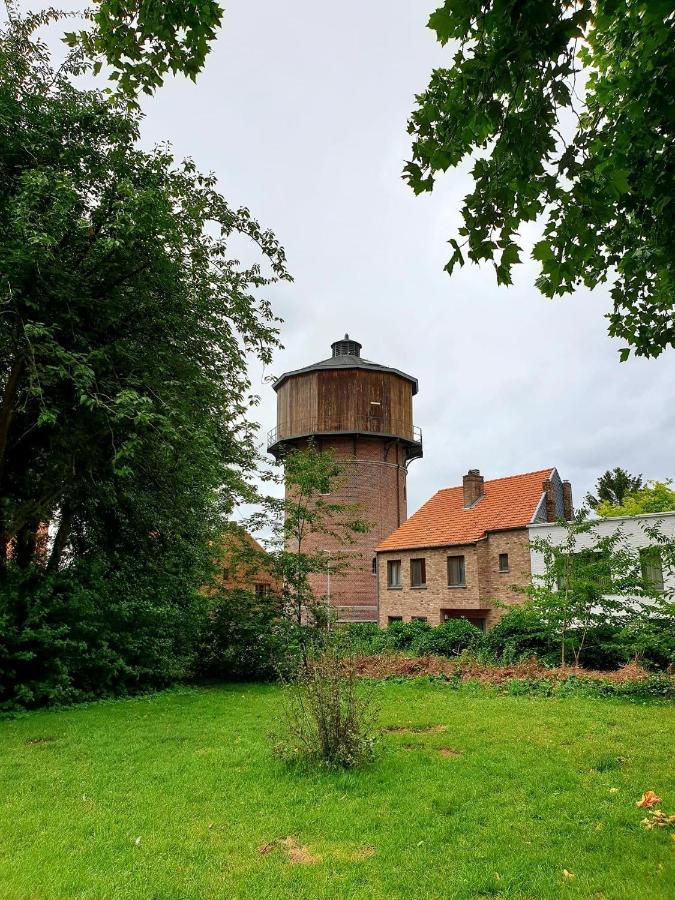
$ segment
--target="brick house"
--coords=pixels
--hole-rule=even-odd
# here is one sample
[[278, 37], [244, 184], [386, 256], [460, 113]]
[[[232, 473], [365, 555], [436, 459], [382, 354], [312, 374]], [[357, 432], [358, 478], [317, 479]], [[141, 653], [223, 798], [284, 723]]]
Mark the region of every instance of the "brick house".
[[273, 574], [271, 564], [263, 547], [242, 527], [234, 523], [229, 523], [224, 530], [219, 545], [218, 560], [220, 567], [219, 579], [225, 590], [244, 590], [262, 597], [281, 593], [281, 583]]
[[503, 611], [494, 607], [494, 601], [512, 605], [522, 600], [522, 595], [514, 588], [526, 586], [532, 578], [528, 526], [538, 522], [549, 522], [573, 516], [571, 487], [554, 468], [488, 481], [476, 470], [469, 470], [460, 486], [440, 490], [413, 515], [377, 546], [378, 618], [381, 628], [393, 621], [425, 620], [434, 625], [453, 618], [466, 618], [484, 630], [496, 623]]

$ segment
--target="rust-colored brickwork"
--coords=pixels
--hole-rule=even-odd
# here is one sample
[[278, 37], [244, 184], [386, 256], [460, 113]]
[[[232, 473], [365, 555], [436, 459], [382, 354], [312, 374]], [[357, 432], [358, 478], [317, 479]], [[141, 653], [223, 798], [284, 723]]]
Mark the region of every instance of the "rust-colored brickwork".
[[[322, 549], [335, 553], [345, 553], [348, 565], [338, 574], [332, 574], [330, 580], [330, 599], [341, 619], [372, 620], [377, 619], [377, 578], [372, 569], [376, 546], [405, 520], [407, 507], [406, 490], [405, 448], [399, 444], [362, 436], [348, 437], [337, 437], [316, 439], [316, 446], [321, 449], [331, 450], [344, 466], [344, 472], [337, 490], [331, 497], [335, 502], [359, 505], [357, 515], [372, 526], [367, 533], [353, 535], [354, 543], [346, 545], [327, 535], [312, 535], [306, 543], [306, 550]], [[328, 576], [323, 574], [314, 576], [310, 579], [315, 596], [326, 597], [328, 593]]]

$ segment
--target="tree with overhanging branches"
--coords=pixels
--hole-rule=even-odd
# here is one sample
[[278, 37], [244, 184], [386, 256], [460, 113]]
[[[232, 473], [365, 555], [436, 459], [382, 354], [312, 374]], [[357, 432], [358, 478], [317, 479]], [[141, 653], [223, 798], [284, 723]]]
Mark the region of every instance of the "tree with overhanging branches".
[[[186, 624], [209, 570], [210, 541], [235, 503], [250, 495], [250, 478], [258, 464], [246, 354], [268, 363], [278, 340], [277, 322], [262, 291], [275, 280], [288, 278], [284, 252], [272, 233], [260, 227], [247, 209], [233, 209], [218, 191], [215, 176], [200, 174], [191, 160], [177, 161], [167, 145], [143, 152], [137, 145], [140, 116], [124, 99], [76, 87], [73, 79], [91, 63], [75, 52], [58, 71], [34, 31], [52, 19], [50, 12], [11, 20], [0, 33], [0, 622], [0, 671], [6, 659], [16, 681], [40, 680], [38, 660], [63, 652], [71, 655], [54, 676], [72, 684], [68, 666], [84, 665], [98, 640], [117, 647], [124, 660], [109, 666], [155, 672], [188, 629]], [[245, 239], [251, 262], [239, 262], [229, 250], [232, 238]], [[151, 643], [144, 626], [155, 630], [157, 657], [138, 662]], [[36, 648], [47, 633], [61, 648]], [[64, 650], [62, 635], [79, 634]], [[122, 631], [129, 637], [125, 649], [118, 648]]]
[[452, 65], [434, 71], [411, 116], [408, 128], [413, 137], [412, 158], [405, 167], [405, 178], [417, 194], [433, 190], [438, 175], [473, 157], [473, 187], [461, 205], [462, 225], [450, 242], [453, 252], [445, 269], [450, 273], [467, 258], [474, 263], [493, 262], [499, 284], [509, 285], [523, 252], [522, 225], [539, 220], [544, 230], [531, 255], [541, 265], [536, 287], [547, 297], [563, 296], [580, 287], [610, 282], [613, 310], [608, 314], [609, 334], [624, 341], [619, 355], [655, 357], [675, 344], [675, 236], [673, 206], [675, 171], [675, 19], [669, 0], [448, 0], [430, 16], [429, 25], [442, 45], [452, 45]]

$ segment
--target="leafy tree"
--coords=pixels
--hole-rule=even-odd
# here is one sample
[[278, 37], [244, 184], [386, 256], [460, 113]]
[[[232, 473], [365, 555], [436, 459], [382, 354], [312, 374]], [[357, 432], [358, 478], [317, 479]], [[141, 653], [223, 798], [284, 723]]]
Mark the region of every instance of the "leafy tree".
[[[320, 451], [311, 445], [306, 449], [292, 449], [282, 460], [285, 495], [283, 499], [265, 498], [263, 512], [255, 514], [248, 520], [248, 530], [257, 531], [272, 527], [266, 558], [272, 560], [272, 570], [283, 586], [284, 607], [298, 624], [308, 620], [326, 624], [326, 599], [317, 595], [312, 585], [313, 575], [338, 575], [349, 567], [349, 554], [344, 551], [328, 551], [318, 547], [322, 537], [347, 545], [354, 543], [354, 535], [368, 531], [370, 525], [361, 519], [358, 505], [340, 502], [339, 491], [345, 475], [345, 468], [329, 450]], [[266, 557], [259, 557], [259, 562], [264, 565]]]
[[416, 193], [433, 190], [436, 175], [458, 165], [467, 155], [474, 154], [474, 188], [464, 200], [459, 238], [450, 240], [454, 252], [446, 268], [449, 273], [467, 257], [474, 262], [493, 261], [499, 284], [510, 284], [512, 267], [521, 260], [520, 226], [543, 217], [543, 238], [534, 246], [533, 257], [542, 264], [537, 286], [547, 298], [569, 293], [582, 284], [590, 288], [611, 279], [614, 308], [609, 315], [609, 334], [623, 339], [622, 360], [631, 353], [652, 357], [675, 345], [674, 279], [675, 237], [672, 208], [675, 144], [673, 140], [675, 49], [671, 0], [457, 0], [447, 0], [428, 20], [441, 44], [454, 43], [453, 66], [435, 70], [410, 119], [409, 130], [414, 139], [412, 160], [405, 167], [405, 177]]
[[[105, 64], [110, 68], [109, 79], [117, 84], [118, 93], [133, 106], [140, 91], [150, 95], [162, 84], [166, 75], [180, 73], [194, 81], [203, 67], [222, 20], [224, 9], [216, 0], [124, 0], [93, 0], [84, 10], [66, 10], [47, 6], [26, 18], [36, 23], [45, 24], [77, 18], [84, 19], [87, 27], [64, 34], [64, 40], [72, 51], [68, 65], [77, 64], [98, 74]], [[19, 23], [20, 19], [17, 0], [4, 0], [9, 20]]]
[[603, 517], [631, 516], [649, 513], [675, 511], [675, 489], [671, 488], [672, 480], [664, 482], [652, 481], [643, 486], [624, 495], [619, 503], [613, 503], [608, 500], [601, 500], [597, 507], [597, 513]]
[[[639, 549], [630, 544], [620, 527], [609, 535], [597, 534], [597, 521], [587, 519], [585, 511], [581, 511], [571, 521], [559, 523], [565, 532], [559, 542], [549, 537], [532, 541], [530, 545], [544, 556], [545, 570], [542, 575], [534, 575], [530, 586], [524, 589], [530, 600], [530, 607], [538, 616], [544, 627], [544, 635], [556, 640], [560, 649], [560, 663], [565, 665], [569, 651], [578, 665], [590, 631], [608, 623], [621, 626], [662, 614], [664, 606], [672, 605], [670, 596], [663, 593], [662, 586], [651, 580], [643, 568], [644, 558]], [[667, 538], [656, 528], [645, 528], [645, 543], [658, 555], [667, 572], [675, 572], [675, 541]]]
[[588, 493], [585, 498], [591, 508], [596, 509], [600, 502], [617, 506], [621, 505], [626, 494], [639, 490], [642, 486], [642, 475], [633, 476], [623, 469], [618, 467], [613, 470], [608, 470], [596, 481], [596, 495]]
[[[131, 605], [161, 601], [163, 611], [141, 617], [158, 629], [169, 659], [172, 629], [200, 603], [197, 588], [209, 574], [209, 542], [232, 505], [249, 492], [248, 481], [257, 460], [245, 350], [268, 362], [277, 340], [276, 321], [259, 290], [276, 278], [288, 278], [283, 250], [270, 232], [262, 230], [246, 209], [233, 210], [216, 189], [215, 176], [198, 174], [192, 161], [176, 162], [166, 145], [145, 153], [137, 147], [139, 116], [119, 100], [73, 86], [76, 61], [54, 72], [44, 45], [31, 38], [37, 20], [14, 20], [0, 35], [0, 605], [12, 597], [11, 608], [0, 608], [17, 626], [14, 657], [30, 639], [31, 601], [39, 596], [50, 622], [58, 590], [74, 598], [77, 585], [87, 585], [90, 623], [108, 615], [132, 637]], [[247, 238], [256, 260], [245, 266], [230, 257], [227, 246], [233, 235]], [[51, 540], [46, 547], [40, 523], [51, 523]], [[131, 644], [119, 652], [128, 663]], [[58, 618], [54, 628], [70, 628]]]

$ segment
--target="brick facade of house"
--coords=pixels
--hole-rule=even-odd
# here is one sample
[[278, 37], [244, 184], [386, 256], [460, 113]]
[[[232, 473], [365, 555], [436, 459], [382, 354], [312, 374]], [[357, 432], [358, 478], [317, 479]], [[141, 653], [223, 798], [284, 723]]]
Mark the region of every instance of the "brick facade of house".
[[[408, 621], [417, 618], [424, 618], [433, 626], [460, 615], [483, 627], [490, 627], [497, 622], [503, 613], [503, 609], [495, 607], [495, 600], [509, 605], [522, 601], [523, 597], [514, 587], [526, 587], [530, 580], [530, 552], [527, 528], [492, 533], [472, 544], [382, 552], [378, 553], [378, 580], [379, 624], [385, 628], [393, 618]], [[464, 556], [465, 584], [462, 588], [448, 585], [448, 556]], [[426, 587], [411, 587], [410, 559], [425, 558]], [[388, 561], [401, 560], [401, 588], [390, 588], [387, 583]], [[500, 554], [508, 554], [508, 571], [499, 571]]]

